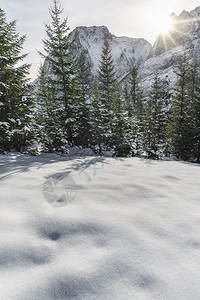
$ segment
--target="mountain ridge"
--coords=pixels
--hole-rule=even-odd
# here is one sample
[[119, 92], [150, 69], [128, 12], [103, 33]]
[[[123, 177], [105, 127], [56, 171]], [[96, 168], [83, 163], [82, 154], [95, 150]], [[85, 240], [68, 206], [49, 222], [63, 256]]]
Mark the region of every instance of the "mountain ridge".
[[103, 26], [89, 26], [91, 27], [81, 26], [77, 27], [72, 31], [71, 36], [71, 40], [73, 40], [72, 50], [76, 58], [80, 59], [83, 56], [91, 70], [91, 73], [94, 79], [97, 75], [99, 62], [101, 58], [102, 48], [106, 39], [110, 47], [113, 57], [115, 65], [119, 67], [116, 68], [118, 80], [122, 79], [127, 70], [129, 71], [133, 65], [138, 64], [146, 60], [149, 55], [150, 51], [152, 50], [152, 46], [149, 42], [142, 38], [131, 38], [124, 36], [118, 37], [111, 33], [106, 26], [102, 25]]
[[[97, 77], [99, 64], [101, 57], [102, 50], [105, 40], [107, 41], [110, 47], [116, 69], [116, 74], [119, 81], [124, 85], [128, 79], [130, 71], [134, 65], [137, 65], [139, 69], [139, 78], [144, 88], [147, 89], [150, 85], [155, 74], [157, 72], [163, 81], [168, 81], [170, 90], [174, 87], [176, 80], [176, 75], [174, 71], [174, 65], [184, 53], [189, 57], [194, 57], [199, 58], [200, 48], [200, 6], [199, 6], [189, 12], [184, 10], [178, 16], [174, 13], [170, 13], [174, 21], [173, 29], [169, 31], [169, 35], [165, 35], [159, 34], [156, 39], [153, 45], [143, 38], [137, 38], [122, 36], [118, 37], [111, 33], [105, 25], [99, 26], [77, 26], [70, 34], [70, 40], [73, 41], [72, 52], [77, 59], [83, 58], [90, 71], [93, 82]], [[48, 65], [49, 64], [45, 63], [45, 68], [49, 73]]]

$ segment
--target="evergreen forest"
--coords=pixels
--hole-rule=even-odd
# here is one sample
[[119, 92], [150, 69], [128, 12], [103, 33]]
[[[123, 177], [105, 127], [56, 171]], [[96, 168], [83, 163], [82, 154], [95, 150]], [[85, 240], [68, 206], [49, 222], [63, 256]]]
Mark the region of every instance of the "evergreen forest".
[[99, 64], [99, 70], [94, 82], [90, 77], [90, 73], [84, 59], [78, 60], [74, 57], [70, 37], [70, 30], [67, 19], [61, 19], [62, 9], [58, 0], [54, 0], [50, 9], [51, 23], [45, 25], [46, 37], [43, 41], [43, 51], [39, 53], [49, 67], [50, 71], [46, 71], [44, 65], [40, 65], [37, 86], [33, 86], [28, 78], [30, 66], [23, 62], [27, 55], [23, 53], [23, 47], [26, 37], [17, 32], [16, 21], [7, 22], [5, 12], [0, 9], [0, 152], [16, 151], [25, 152], [27, 147], [34, 142], [41, 143], [44, 152], [57, 153], [63, 154], [68, 152], [69, 147], [91, 148], [97, 155], [109, 155], [121, 157], [132, 156], [146, 157], [154, 159], [161, 159], [166, 156], [172, 156], [185, 161], [200, 162], [200, 74], [198, 62], [184, 54], [174, 67], [176, 71], [177, 79], [176, 85], [173, 91], [169, 92], [168, 85], [163, 83], [158, 74], [154, 74], [154, 78], [147, 90], [140, 83], [137, 64], [131, 69], [126, 84], [118, 83], [113, 57], [109, 45], [109, 41], [105, 40]]

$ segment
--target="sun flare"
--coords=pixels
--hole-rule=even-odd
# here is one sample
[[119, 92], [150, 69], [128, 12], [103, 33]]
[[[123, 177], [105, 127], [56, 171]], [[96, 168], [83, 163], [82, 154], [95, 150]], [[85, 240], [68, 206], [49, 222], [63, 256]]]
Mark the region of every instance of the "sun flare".
[[146, 18], [146, 20], [148, 23], [149, 30], [156, 36], [157, 36], [160, 34], [165, 35], [169, 35], [169, 33], [172, 29], [173, 30], [174, 21], [173, 17], [172, 17], [168, 15], [162, 15], [164, 14], [159, 12], [161, 11], [157, 11], [153, 16], [149, 14]]
[[158, 33], [166, 34], [171, 30], [173, 29], [173, 19], [170, 17], [166, 17], [168, 18], [162, 18], [164, 19], [160, 20], [160, 24], [158, 29], [159, 29], [160, 32]]

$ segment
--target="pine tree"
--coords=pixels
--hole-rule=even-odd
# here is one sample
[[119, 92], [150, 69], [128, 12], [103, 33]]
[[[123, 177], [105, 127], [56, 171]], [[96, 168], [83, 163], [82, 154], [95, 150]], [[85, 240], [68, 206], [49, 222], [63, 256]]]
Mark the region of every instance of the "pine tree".
[[115, 87], [117, 82], [116, 77], [116, 73], [114, 63], [109, 45], [107, 41], [105, 41], [102, 51], [102, 52], [99, 70], [99, 88], [102, 101], [108, 111], [112, 110], [113, 108], [113, 94], [115, 91]]
[[98, 83], [99, 85], [100, 100], [102, 104], [101, 113], [102, 111], [104, 138], [104, 147], [108, 147], [111, 136], [112, 125], [111, 122], [113, 115], [114, 99], [116, 95], [117, 84], [115, 68], [114, 63], [109, 45], [107, 41], [106, 40], [102, 49], [101, 61], [100, 62]]
[[153, 81], [149, 95], [147, 99], [145, 110], [145, 117], [144, 140], [144, 148], [148, 156], [152, 158], [160, 158], [163, 154], [165, 150], [166, 132], [166, 108], [164, 96], [165, 92], [159, 76], [156, 74]]
[[129, 117], [135, 115], [139, 117], [142, 111], [143, 107], [143, 93], [142, 89], [139, 84], [138, 75], [138, 67], [134, 66], [131, 71], [130, 73], [130, 77], [129, 81], [130, 89], [129, 99], [128, 112]]
[[44, 46], [45, 54], [40, 53], [45, 59], [48, 63], [50, 67], [50, 71], [52, 75], [53, 87], [55, 90], [55, 98], [56, 106], [60, 106], [60, 118], [62, 125], [62, 127], [66, 129], [63, 139], [67, 138], [73, 145], [73, 128], [75, 120], [74, 115], [74, 106], [76, 102], [76, 97], [75, 90], [76, 80], [73, 78], [76, 76], [75, 69], [75, 64], [72, 55], [71, 47], [71, 43], [69, 40], [69, 29], [66, 17], [62, 22], [61, 19], [61, 15], [63, 10], [59, 4], [59, 0], [54, 0], [54, 6], [49, 9], [52, 22], [50, 26], [46, 24], [46, 30], [47, 38], [43, 40]]
[[90, 121], [89, 112], [90, 106], [89, 104], [91, 96], [90, 85], [90, 73], [86, 64], [85, 60], [83, 58], [78, 62], [77, 66], [78, 70], [77, 73], [76, 92], [77, 97], [76, 98], [76, 108], [74, 104], [75, 116], [76, 121], [74, 125], [74, 130], [73, 134], [75, 143], [78, 146], [84, 147], [88, 147], [90, 143], [90, 134], [91, 136], [89, 119]]
[[128, 119], [125, 110], [125, 104], [122, 98], [121, 93], [118, 82], [117, 83], [115, 68], [110, 48], [109, 47], [108, 41], [106, 41], [102, 50], [102, 54], [100, 63], [99, 78], [99, 82], [95, 86], [91, 108], [91, 119], [92, 129], [94, 133], [93, 138], [93, 143], [97, 145], [100, 153], [101, 154], [103, 150], [111, 150], [115, 155], [120, 156], [125, 156], [130, 153], [130, 129], [127, 124]]
[[130, 99], [129, 86], [127, 82], [126, 82], [124, 86], [122, 88], [122, 94], [125, 104], [125, 108], [128, 113], [129, 113], [130, 103]]
[[200, 87], [200, 79], [198, 79], [198, 84], [196, 87], [196, 94], [194, 98], [193, 107], [193, 116], [194, 120], [193, 124], [194, 128], [192, 140], [192, 155], [193, 159], [197, 161], [197, 163], [200, 163]]
[[189, 74], [189, 64], [188, 60], [186, 56], [180, 59], [177, 72], [176, 73], [178, 77], [177, 84], [176, 83], [175, 93], [171, 104], [172, 106], [170, 116], [170, 120], [168, 128], [168, 137], [170, 145], [170, 152], [177, 157], [184, 160], [188, 160], [191, 155], [191, 103], [189, 93], [190, 95], [189, 88], [190, 83]]
[[47, 74], [44, 67], [40, 66], [39, 75], [38, 89], [36, 95], [37, 102], [37, 106], [36, 121], [39, 127], [37, 133], [38, 141], [42, 143], [44, 148], [44, 152], [65, 152], [66, 150], [67, 141], [64, 138], [64, 128], [60, 118], [60, 108], [55, 100], [56, 96], [56, 92], [55, 83], [53, 79], [52, 81], [52, 76]]
[[132, 130], [131, 132], [131, 130], [128, 121], [128, 115], [126, 111], [125, 110], [125, 104], [120, 93], [120, 90], [116, 88], [116, 90], [114, 100], [113, 118], [111, 123], [112, 128], [112, 132], [110, 144], [114, 149], [115, 153], [115, 155], [121, 157], [126, 156], [131, 154]]
[[97, 154], [101, 155], [104, 149], [104, 143], [106, 138], [105, 135], [104, 125], [104, 121], [107, 116], [104, 115], [105, 111], [105, 108], [101, 101], [101, 97], [98, 84], [95, 82], [93, 91], [91, 99], [90, 116], [90, 123], [91, 133], [90, 142], [92, 147]]
[[199, 66], [198, 62], [195, 60], [190, 64], [189, 71], [188, 93], [189, 99], [189, 103], [188, 112], [191, 116], [190, 125], [190, 138], [189, 142], [191, 146], [191, 155], [190, 159], [196, 161], [200, 164], [200, 77]]
[[132, 133], [132, 136], [131, 141], [134, 153], [140, 153], [142, 149], [142, 144], [144, 128], [143, 123], [144, 125], [144, 108], [143, 110], [144, 100], [143, 91], [139, 83], [138, 74], [138, 67], [134, 66], [131, 71], [130, 73], [129, 84], [130, 90], [129, 92], [129, 96], [126, 102], [127, 112], [128, 110], [129, 123], [130, 129]]
[[20, 36], [16, 29], [16, 21], [13, 21], [7, 24], [5, 13], [1, 8], [0, 10], [0, 147], [4, 150], [8, 150], [15, 149], [19, 151], [27, 144], [30, 143], [33, 137], [31, 132], [32, 114], [31, 109], [32, 111], [33, 102], [28, 89], [28, 81], [27, 76], [29, 72], [30, 65], [26, 64], [19, 65], [25, 59], [26, 55], [21, 53], [25, 39], [25, 36]]

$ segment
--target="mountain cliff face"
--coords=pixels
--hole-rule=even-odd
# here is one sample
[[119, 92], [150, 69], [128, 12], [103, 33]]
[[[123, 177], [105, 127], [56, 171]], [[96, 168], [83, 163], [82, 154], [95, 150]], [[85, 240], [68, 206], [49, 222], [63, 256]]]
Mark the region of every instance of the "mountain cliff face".
[[[148, 88], [155, 74], [158, 73], [162, 80], [168, 81], [170, 88], [173, 88], [176, 81], [175, 67], [179, 58], [185, 54], [191, 57], [199, 58], [200, 54], [200, 7], [198, 7], [190, 12], [184, 11], [178, 16], [172, 12], [171, 16], [174, 22], [173, 28], [168, 35], [163, 36], [162, 33], [158, 36], [153, 46], [147, 41], [143, 39], [124, 37], [117, 37], [109, 32], [106, 26], [98, 26], [86, 27], [84, 26], [78, 27], [71, 32], [71, 40], [73, 40], [73, 52], [76, 58], [83, 58], [90, 70], [93, 80], [98, 74], [98, 68], [102, 50], [105, 40], [107, 41], [110, 47], [116, 68], [116, 73], [119, 80], [122, 84], [126, 82], [129, 73], [134, 64], [139, 66], [139, 76], [144, 88]], [[48, 71], [48, 65], [46, 64], [46, 68]]]
[[108, 27], [103, 26], [95, 27], [97, 26], [87, 27], [78, 27], [72, 32], [71, 37], [73, 41], [73, 51], [75, 55], [78, 59], [83, 57], [90, 69], [93, 77], [96, 77], [98, 73], [99, 62], [101, 58], [102, 48], [106, 39], [107, 43], [108, 42], [113, 56], [114, 62], [116, 66], [116, 70], [118, 79], [120, 80], [130, 71], [134, 64], [143, 64], [146, 60], [152, 50], [152, 47], [150, 43], [143, 39], [123, 37], [117, 37], [111, 34], [107, 28]]

